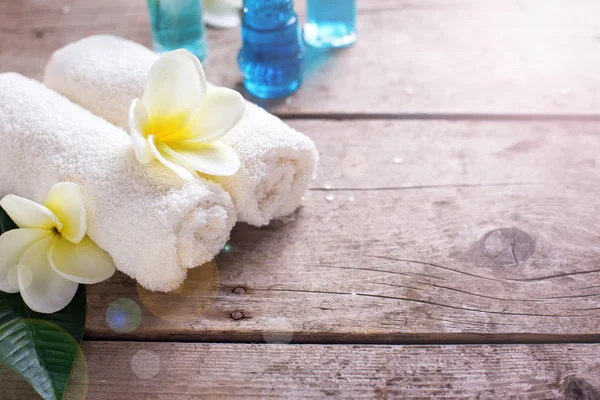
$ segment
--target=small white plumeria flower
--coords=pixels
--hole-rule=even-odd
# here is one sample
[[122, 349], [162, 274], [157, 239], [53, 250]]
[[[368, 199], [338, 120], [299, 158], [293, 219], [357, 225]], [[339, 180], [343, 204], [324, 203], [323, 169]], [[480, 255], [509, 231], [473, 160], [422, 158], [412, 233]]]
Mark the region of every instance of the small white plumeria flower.
[[219, 140], [238, 124], [245, 112], [245, 101], [239, 93], [230, 89], [208, 87], [202, 67], [198, 59], [186, 50], [176, 50], [160, 57], [150, 69], [143, 97], [132, 102], [129, 112], [130, 132], [136, 157], [143, 164], [148, 164], [155, 159], [186, 180], [191, 180], [197, 177], [196, 171], [212, 176], [229, 176], [235, 174], [240, 166], [239, 157], [231, 147]]
[[240, 25], [241, 19], [242, 0], [203, 0], [204, 10], [204, 20], [207, 25], [217, 28], [234, 28]]
[[0, 234], [0, 291], [11, 293], [20, 293], [27, 306], [34, 311], [42, 313], [53, 313], [61, 310], [70, 303], [76, 292], [79, 284], [91, 284], [103, 281], [111, 277], [115, 271], [115, 266], [111, 257], [86, 236], [87, 227], [85, 210], [81, 190], [77, 184], [63, 182], [51, 187], [43, 206], [16, 195], [8, 195], [0, 200], [0, 205], [19, 228]]

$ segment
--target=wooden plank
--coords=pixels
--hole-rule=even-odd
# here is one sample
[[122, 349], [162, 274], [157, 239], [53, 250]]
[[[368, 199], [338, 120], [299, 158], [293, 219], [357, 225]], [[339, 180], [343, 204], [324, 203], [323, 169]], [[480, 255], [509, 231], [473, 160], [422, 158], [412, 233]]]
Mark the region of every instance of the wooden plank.
[[[468, 399], [479, 398], [514, 399], [547, 399], [554, 398], [595, 400], [600, 398], [600, 365], [597, 358], [600, 345], [515, 345], [479, 346], [345, 346], [226, 344], [206, 344], [87, 342], [82, 345], [89, 367], [89, 380], [82, 375], [71, 382], [67, 398], [81, 399], [70, 394], [87, 386], [89, 399], [134, 400], [145, 399], [282, 398], [382, 399], [395, 398], [427, 398], [438, 397]], [[32, 393], [18, 378], [5, 370], [0, 370], [0, 379], [3, 383], [0, 399], [23, 399], [25, 393]]]
[[[139, 296], [134, 282], [120, 274], [106, 282], [89, 288], [88, 337], [174, 340], [269, 341], [272, 335], [283, 335], [286, 341], [302, 342], [420, 343], [578, 341], [600, 340], [600, 229], [600, 196], [598, 159], [600, 140], [596, 123], [528, 123], [365, 121], [292, 121], [292, 126], [313, 136], [323, 157], [318, 177], [295, 221], [286, 224], [278, 222], [264, 229], [241, 225], [235, 227], [229, 248], [217, 258], [218, 272], [195, 276], [185, 295]], [[134, 331], [122, 334], [110, 329], [106, 318], [110, 305], [119, 298], [134, 299], [141, 307], [141, 325]], [[534, 246], [519, 237], [512, 254], [509, 242], [500, 231], [488, 236], [487, 249], [496, 259], [487, 256], [481, 242], [492, 230], [513, 226], [529, 234]], [[526, 261], [521, 259], [530, 249], [534, 252]], [[206, 277], [221, 276], [209, 282]]]
[[[286, 101], [265, 103], [280, 115], [455, 113], [482, 113], [597, 114], [600, 107], [600, 52], [594, 51], [598, 46], [598, 23], [595, 17], [600, 11], [600, 3], [594, 0], [578, 0], [567, 3], [557, 0], [482, 2], [475, 0], [416, 1], [408, 0], [359, 0], [359, 40], [353, 48], [331, 53], [310, 52], [307, 77], [303, 89]], [[150, 33], [145, 0], [124, 0], [108, 3], [86, 0], [69, 3], [41, 0], [25, 2], [10, 0], [1, 4], [0, 21], [0, 71], [16, 71], [40, 79], [44, 66], [52, 51], [71, 41], [96, 33], [113, 33], [150, 45]], [[209, 53], [208, 76], [215, 84], [239, 88], [241, 79], [235, 59], [240, 45], [239, 29], [227, 30], [209, 30]], [[302, 16], [303, 2], [296, 2]]]

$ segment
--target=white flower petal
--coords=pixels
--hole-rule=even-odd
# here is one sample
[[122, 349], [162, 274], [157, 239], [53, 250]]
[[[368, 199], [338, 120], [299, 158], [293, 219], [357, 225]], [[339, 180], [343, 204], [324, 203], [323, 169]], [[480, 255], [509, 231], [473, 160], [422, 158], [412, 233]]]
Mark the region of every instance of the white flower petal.
[[14, 195], [7, 195], [0, 201], [0, 205], [6, 212], [16, 225], [22, 228], [28, 228], [51, 229], [55, 228], [62, 229], [62, 224], [55, 214], [46, 207], [27, 199]]
[[67, 239], [75, 243], [79, 243], [85, 235], [87, 229], [86, 218], [86, 212], [83, 200], [83, 196], [80, 188], [78, 184], [67, 182], [63, 182], [55, 185], [51, 188], [44, 203], [44, 205], [56, 215], [63, 225], [60, 231], [61, 235]]
[[115, 271], [115, 266], [113, 261], [109, 254], [100, 248], [90, 239], [86, 236], [77, 245], [67, 240], [60, 235], [56, 235], [53, 242], [48, 255], [49, 261], [53, 270], [64, 278], [82, 284], [93, 284], [101, 282], [111, 277]]
[[225, 88], [210, 88], [207, 93], [199, 109], [184, 129], [169, 137], [161, 138], [168, 145], [172, 142], [184, 140], [191, 140], [204, 142], [208, 142], [216, 140], [227, 134], [230, 130], [236, 126], [242, 118], [245, 111], [246, 103], [241, 94], [231, 89]]
[[187, 165], [199, 172], [210, 175], [217, 176], [230, 176], [234, 174], [239, 170], [240, 162], [238, 155], [230, 146], [220, 141], [214, 141], [209, 143], [193, 142], [192, 141], [173, 143], [170, 147], [170, 155], [181, 164]]
[[15, 229], [0, 235], [0, 291], [8, 293], [15, 293], [19, 291], [18, 283], [14, 280], [14, 276], [8, 276], [14, 274], [14, 269], [18, 264], [20, 259], [23, 254], [31, 245], [45, 237], [53, 235], [53, 231], [38, 229]]
[[156, 140], [156, 138], [152, 135], [148, 138], [154, 157], [165, 166], [170, 169], [183, 179], [189, 181], [196, 179], [198, 176], [191, 168], [184, 163], [176, 159], [167, 151], [168, 147]]
[[61, 310], [68, 305], [74, 296], [79, 284], [68, 280], [58, 274], [51, 268], [48, 257], [48, 252], [54, 237], [50, 236], [36, 242], [24, 253], [19, 262], [18, 273], [18, 278], [21, 294], [26, 304], [34, 311], [42, 313], [53, 313]]
[[142, 100], [149, 117], [150, 127], [148, 133], [160, 137], [180, 130], [196, 112], [200, 106], [207, 90], [205, 75], [199, 60], [187, 50], [181, 49], [163, 55], [151, 67]]
[[141, 164], [149, 164], [154, 158], [147, 139], [146, 130], [149, 129], [149, 120], [147, 112], [142, 102], [138, 99], [134, 99], [129, 110], [129, 119], [130, 135], [135, 153], [136, 157]]
[[217, 28], [225, 28], [223, 29], [233, 28], [239, 26], [241, 22], [241, 5], [237, 6], [228, 1], [220, 0], [204, 0], [204, 20], [207, 25]]

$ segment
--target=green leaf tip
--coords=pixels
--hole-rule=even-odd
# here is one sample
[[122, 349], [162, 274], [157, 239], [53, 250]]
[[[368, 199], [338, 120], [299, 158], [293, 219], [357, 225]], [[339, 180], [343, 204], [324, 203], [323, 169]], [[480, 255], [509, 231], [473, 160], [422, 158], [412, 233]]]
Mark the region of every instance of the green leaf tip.
[[[72, 302], [65, 309], [53, 314], [42, 314], [34, 312], [25, 305], [19, 293], [11, 294], [0, 292], [0, 357], [0, 361], [13, 371], [22, 377], [46, 400], [62, 400], [79, 348], [83, 335], [86, 317], [86, 301], [85, 286], [81, 284]], [[4, 223], [3, 217], [0, 212], [0, 220]], [[0, 229], [5, 229], [3, 224]]]
[[0, 234], [2, 234], [8, 231], [15, 229], [19, 228], [18, 227], [12, 220], [8, 215], [5, 210], [1, 207], [0, 208]]

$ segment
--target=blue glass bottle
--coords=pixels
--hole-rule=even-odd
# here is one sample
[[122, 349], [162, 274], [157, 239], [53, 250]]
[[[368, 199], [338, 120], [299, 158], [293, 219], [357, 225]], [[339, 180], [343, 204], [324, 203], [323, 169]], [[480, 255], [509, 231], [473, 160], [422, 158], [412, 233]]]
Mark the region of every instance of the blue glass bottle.
[[202, 4], [201, 0], [148, 0], [148, 9], [149, 9], [153, 40], [153, 47], [158, 52], [166, 52], [182, 48], [184, 48], [194, 54], [204, 63], [207, 53], [206, 49], [205, 26], [203, 20]]
[[257, 97], [264, 99], [278, 98], [287, 96], [297, 90], [302, 81], [302, 65], [304, 48], [297, 16], [293, 8], [293, 0], [244, 0], [243, 5], [242, 28], [242, 47], [238, 55], [238, 65], [244, 77], [244, 85], [247, 91]]
[[306, 43], [314, 47], [321, 48], [335, 48], [344, 47], [353, 44], [356, 40], [356, 5], [355, 0], [308, 0], [307, 5], [307, 22], [304, 28], [304, 36]]

